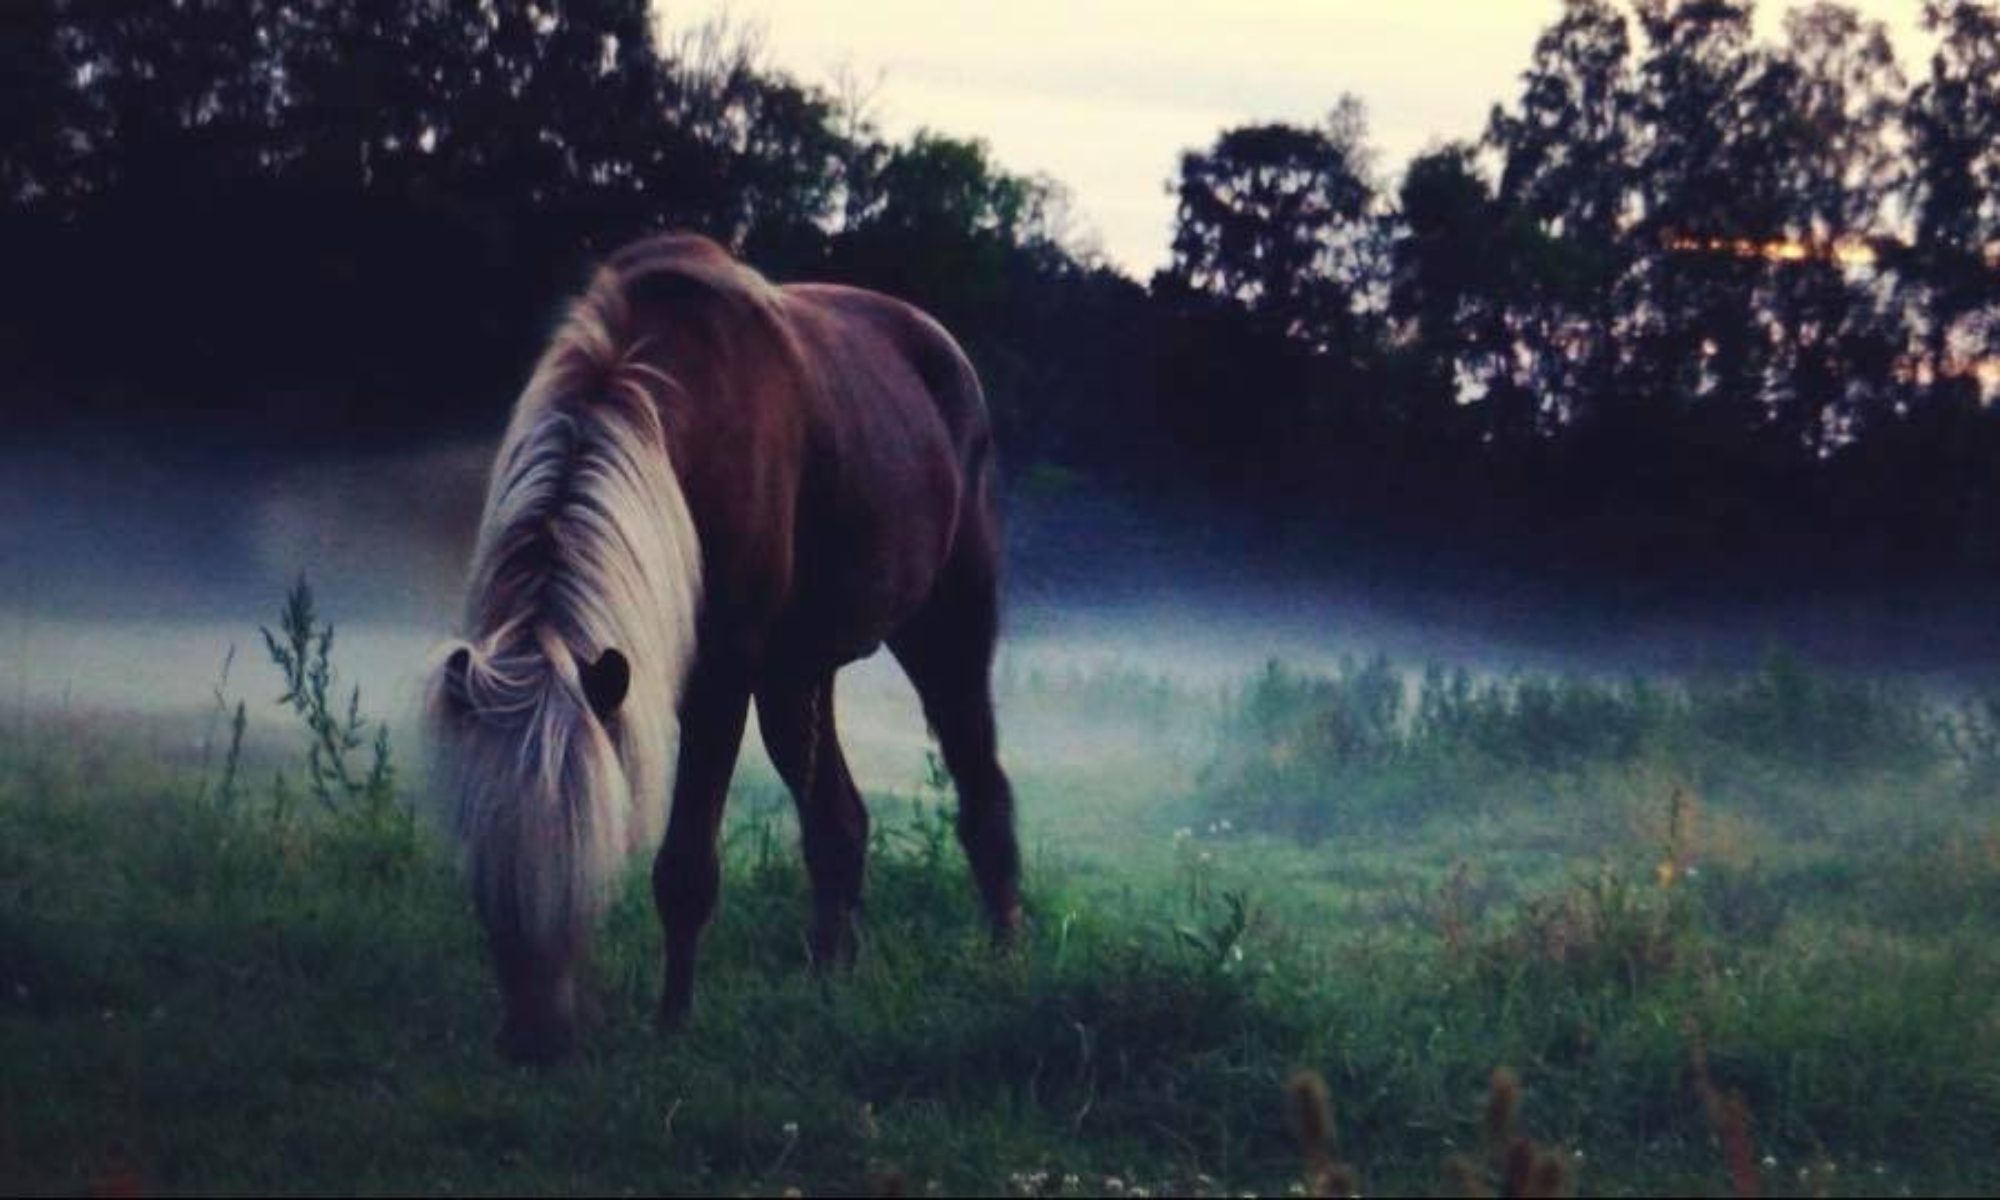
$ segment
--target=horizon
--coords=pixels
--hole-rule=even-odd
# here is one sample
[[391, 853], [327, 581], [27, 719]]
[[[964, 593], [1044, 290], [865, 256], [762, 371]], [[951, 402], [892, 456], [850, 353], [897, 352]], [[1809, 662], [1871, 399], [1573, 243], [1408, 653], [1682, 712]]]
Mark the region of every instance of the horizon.
[[[1038, 0], [978, 11], [911, 0], [869, 0], [833, 7], [804, 0], [706, 0], [686, 7], [655, 3], [662, 43], [717, 17], [757, 31], [769, 66], [830, 90], [844, 73], [869, 94], [871, 114], [887, 136], [903, 140], [920, 128], [987, 143], [1001, 168], [1022, 175], [1047, 175], [1068, 190], [1078, 240], [1142, 283], [1168, 261], [1174, 208], [1171, 186], [1182, 153], [1209, 145], [1224, 129], [1262, 121], [1319, 124], [1346, 91], [1365, 103], [1378, 184], [1389, 189], [1411, 158], [1440, 143], [1479, 140], [1493, 105], [1514, 103], [1537, 38], [1561, 14], [1561, 0], [1498, 0], [1473, 6], [1454, 0], [1413, 0], [1397, 7], [1287, 0], [1177, 6], [1170, 24], [1141, 0], [1102, 0], [1084, 5]], [[1850, 7], [1887, 26], [1906, 77], [1916, 75], [1935, 40], [1920, 28], [1918, 0], [1855, 0]], [[1758, 4], [1755, 19], [1760, 40], [1781, 38], [1786, 5]]]

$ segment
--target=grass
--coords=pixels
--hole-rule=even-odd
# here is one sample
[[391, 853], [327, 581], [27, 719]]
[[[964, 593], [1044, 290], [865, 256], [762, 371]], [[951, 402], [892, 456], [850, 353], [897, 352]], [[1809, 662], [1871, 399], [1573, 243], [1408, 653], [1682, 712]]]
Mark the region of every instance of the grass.
[[[860, 963], [828, 984], [804, 971], [805, 886], [786, 798], [751, 768], [732, 806], [723, 907], [707, 941], [695, 1024], [672, 1040], [649, 1028], [660, 936], [638, 877], [607, 914], [595, 963], [611, 1016], [579, 1062], [547, 1074], [507, 1067], [489, 1048], [498, 1008], [454, 862], [426, 819], [367, 799], [372, 770], [340, 775], [281, 742], [235, 739], [226, 759], [188, 749], [199, 714], [164, 735], [127, 716], [39, 717], [0, 737], [0, 1189], [19, 1190], [314, 1191], [1243, 1193], [1357, 1185], [1371, 1193], [1574, 1187], [1589, 1193], [2000, 1190], [1992, 1136], [2000, 1105], [2000, 828], [1981, 710], [1942, 710], [1907, 692], [1824, 678], [1777, 659], [1751, 677], [1683, 685], [1407, 676], [1382, 663], [1315, 680], [1275, 671], [1219, 698], [1128, 673], [1010, 679], [1014, 708], [1105, 730], [1103, 756], [1015, 763], [1030, 844], [1031, 934], [1017, 957], [988, 953], [936, 779], [873, 798], [877, 824]], [[358, 699], [334, 729], [308, 721], [307, 745], [364, 749]], [[1204, 747], [1194, 765], [1158, 752], [1151, 739], [1187, 734]]]

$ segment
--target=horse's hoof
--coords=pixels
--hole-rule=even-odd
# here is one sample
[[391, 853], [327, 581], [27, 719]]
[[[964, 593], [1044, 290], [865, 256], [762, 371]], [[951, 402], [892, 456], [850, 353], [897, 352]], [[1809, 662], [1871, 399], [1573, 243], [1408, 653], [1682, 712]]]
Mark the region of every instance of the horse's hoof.
[[552, 1025], [531, 1028], [508, 1022], [496, 1037], [496, 1049], [505, 1059], [518, 1065], [540, 1068], [553, 1067], [575, 1054], [577, 1040], [574, 1030], [568, 1026]]
[[858, 938], [849, 923], [844, 923], [830, 928], [823, 927], [815, 929], [808, 943], [808, 962], [813, 973], [818, 976], [830, 976], [853, 966], [858, 953]]
[[692, 1015], [692, 1003], [673, 1004], [663, 1003], [656, 1013], [655, 1024], [657, 1030], [663, 1035], [670, 1036], [679, 1034], [687, 1027]]
[[1024, 917], [1020, 906], [1015, 904], [993, 919], [991, 934], [993, 946], [998, 950], [1007, 951], [1018, 950], [1023, 942]]

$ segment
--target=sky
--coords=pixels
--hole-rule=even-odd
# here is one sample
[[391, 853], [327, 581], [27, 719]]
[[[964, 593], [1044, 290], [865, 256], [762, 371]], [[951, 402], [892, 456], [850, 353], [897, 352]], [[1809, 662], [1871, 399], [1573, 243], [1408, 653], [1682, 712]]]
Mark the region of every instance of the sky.
[[[1166, 260], [1174, 209], [1168, 186], [1183, 152], [1208, 144], [1224, 128], [1254, 121], [1319, 122], [1345, 91], [1365, 101], [1382, 174], [1392, 181], [1411, 157], [1437, 142], [1478, 137], [1493, 103], [1513, 101], [1536, 38], [1561, 12], [1560, 0], [1009, 0], [1005, 3], [919, 0], [661, 0], [661, 19], [668, 35], [720, 14], [760, 29], [769, 63], [809, 83], [831, 86], [843, 72], [872, 90], [873, 113], [886, 134], [901, 139], [921, 127], [985, 139], [1004, 168], [1020, 174], [1045, 173], [1068, 186], [1078, 226], [1118, 265], [1142, 280]], [[1853, 6], [1889, 25], [1907, 74], [1917, 73], [1929, 42], [1917, 27], [1918, 0], [1861, 0]], [[1766, 2], [1758, 13], [1759, 30], [1775, 37], [1784, 6]]]

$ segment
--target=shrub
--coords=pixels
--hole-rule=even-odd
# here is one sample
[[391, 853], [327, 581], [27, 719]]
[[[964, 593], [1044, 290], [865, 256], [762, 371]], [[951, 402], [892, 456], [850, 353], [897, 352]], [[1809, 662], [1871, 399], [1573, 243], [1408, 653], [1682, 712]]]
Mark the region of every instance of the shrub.
[[1789, 795], [1846, 783], [1861, 774], [1924, 770], [1955, 764], [1970, 786], [2000, 779], [2000, 707], [1968, 707], [1948, 719], [1919, 697], [1886, 685], [1813, 674], [1788, 654], [1776, 653], [1746, 676], [1686, 683], [1618, 682], [1527, 675], [1477, 680], [1466, 671], [1431, 667], [1414, 679], [1382, 657], [1345, 661], [1329, 675], [1314, 678], [1273, 663], [1231, 703], [1221, 751], [1204, 774], [1205, 801], [1219, 813], [1273, 830], [1312, 837], [1373, 822], [1405, 823], [1446, 812], [1478, 811], [1491, 802], [1554, 794], [1561, 781], [1643, 766], [1677, 776], [1715, 775], [1723, 789]]

